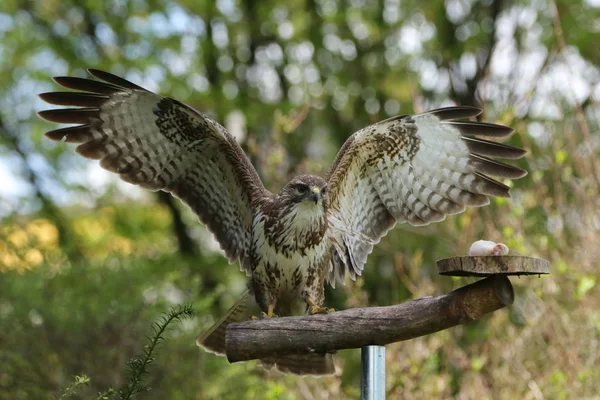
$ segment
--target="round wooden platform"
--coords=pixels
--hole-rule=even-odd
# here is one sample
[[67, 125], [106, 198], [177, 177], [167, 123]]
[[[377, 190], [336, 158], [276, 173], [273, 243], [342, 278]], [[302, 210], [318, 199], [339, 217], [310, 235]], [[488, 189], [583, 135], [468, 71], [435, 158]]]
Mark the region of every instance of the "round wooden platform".
[[538, 275], [550, 273], [550, 262], [544, 259], [522, 256], [457, 256], [436, 261], [440, 275], [457, 276], [481, 276], [504, 275]]

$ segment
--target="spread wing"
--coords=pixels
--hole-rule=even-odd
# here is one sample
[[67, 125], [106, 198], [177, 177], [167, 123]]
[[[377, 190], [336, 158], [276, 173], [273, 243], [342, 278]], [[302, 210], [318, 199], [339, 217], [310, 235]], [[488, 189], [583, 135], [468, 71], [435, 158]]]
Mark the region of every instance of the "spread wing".
[[81, 107], [48, 110], [39, 112], [41, 118], [58, 123], [81, 124], [47, 132], [46, 136], [53, 140], [80, 143], [76, 151], [85, 157], [99, 160], [102, 167], [117, 174], [125, 181], [153, 190], [167, 191], [184, 201], [194, 211], [213, 233], [230, 260], [240, 259], [243, 267], [247, 267], [247, 252], [249, 248], [253, 205], [258, 199], [269, 195], [242, 149], [224, 127], [189, 106], [170, 98], [159, 96], [123, 79], [103, 71], [89, 69], [89, 73], [102, 81], [70, 77], [58, 77], [54, 79], [60, 85], [80, 92], [56, 92], [39, 94], [41, 98], [50, 104]]
[[347, 269], [353, 279], [362, 272], [365, 262], [373, 247], [398, 221], [417, 226], [444, 220], [446, 215], [460, 213], [468, 206], [482, 206], [489, 203], [488, 196], [509, 197], [509, 187], [488, 176], [517, 179], [527, 174], [525, 170], [493, 160], [496, 158], [519, 159], [527, 152], [522, 149], [479, 138], [483, 136], [502, 139], [513, 133], [513, 129], [498, 125], [468, 121], [455, 121], [455, 119], [474, 117], [482, 113], [479, 108], [461, 106], [440, 109], [417, 115], [394, 117], [362, 129], [351, 136], [340, 151], [329, 173], [330, 209], [329, 218], [335, 232], [329, 282], [342, 281]]

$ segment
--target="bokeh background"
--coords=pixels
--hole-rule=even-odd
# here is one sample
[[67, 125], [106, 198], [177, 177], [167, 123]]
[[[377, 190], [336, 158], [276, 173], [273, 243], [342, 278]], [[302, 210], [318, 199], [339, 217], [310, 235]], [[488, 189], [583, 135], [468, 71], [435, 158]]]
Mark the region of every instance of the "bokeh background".
[[345, 139], [360, 128], [389, 116], [456, 104], [481, 106], [484, 120], [508, 125], [518, 130], [508, 143], [525, 147], [530, 155], [517, 163], [530, 174], [514, 184], [511, 201], [500, 200], [426, 228], [397, 227], [375, 248], [362, 279], [327, 293], [329, 306], [340, 308], [394, 304], [422, 296], [444, 293], [469, 281], [437, 276], [435, 259], [466, 253], [470, 242], [482, 238], [505, 242], [514, 253], [551, 259], [551, 277], [513, 279], [517, 294], [515, 305], [481, 321], [414, 340], [387, 346], [388, 399], [591, 399], [600, 397], [600, 171], [598, 158], [600, 143], [600, 2], [596, 0], [450, 0], [444, 1], [388, 0], [292, 0], [144, 1], [2, 0], [0, 7], [0, 399], [50, 399], [81, 374], [91, 379], [73, 398], [95, 398], [98, 392], [123, 386], [127, 359], [142, 350], [153, 321], [171, 307], [190, 302], [199, 315], [173, 327], [150, 370], [148, 399], [342, 399], [359, 397], [360, 364], [358, 349], [338, 354], [339, 376], [323, 379], [287, 377], [258, 369], [254, 362], [231, 365], [223, 358], [203, 353], [194, 344], [195, 337], [231, 305], [244, 286], [244, 275], [226, 261], [211, 235], [188, 209], [167, 195], [147, 192], [119, 181], [97, 165], [74, 154], [72, 145], [50, 142], [42, 133], [57, 126], [40, 120], [35, 112], [48, 107], [35, 94], [57, 89], [49, 77], [59, 75], [86, 76], [86, 66], [108, 70], [145, 87], [187, 103], [219, 120], [238, 138], [270, 190], [277, 191], [290, 176], [301, 172], [324, 173]]

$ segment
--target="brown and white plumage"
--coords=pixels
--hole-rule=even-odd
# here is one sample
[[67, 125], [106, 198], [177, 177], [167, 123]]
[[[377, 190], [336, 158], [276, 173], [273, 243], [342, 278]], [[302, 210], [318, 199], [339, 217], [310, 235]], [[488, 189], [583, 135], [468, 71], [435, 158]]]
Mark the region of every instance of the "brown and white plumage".
[[52, 122], [83, 124], [47, 132], [46, 136], [52, 139], [81, 144], [75, 150], [84, 157], [100, 160], [101, 167], [118, 174], [125, 181], [145, 188], [170, 192], [190, 206], [215, 235], [229, 259], [233, 261], [239, 258], [246, 266], [246, 251], [249, 246], [253, 203], [269, 195], [253, 167], [242, 150], [225, 128], [209, 118], [178, 101], [156, 95], [123, 79], [99, 70], [90, 69], [89, 73], [105, 82], [72, 77], [56, 77], [55, 81], [65, 87], [86, 92], [60, 92], [44, 93], [39, 96], [50, 104], [84, 107], [48, 110], [38, 113], [43, 118]]
[[479, 138], [481, 136], [503, 139], [513, 133], [513, 129], [498, 125], [468, 121], [455, 121], [455, 119], [474, 117], [481, 113], [480, 109], [462, 106], [435, 110], [414, 116], [398, 116], [372, 125], [357, 132], [348, 139], [339, 153], [328, 175], [330, 191], [330, 219], [338, 237], [330, 273], [330, 281], [341, 280], [347, 270], [352, 278], [361, 274], [368, 255], [374, 246], [397, 222], [420, 226], [445, 219], [446, 215], [460, 213], [468, 206], [482, 206], [489, 203], [488, 196], [509, 197], [509, 187], [489, 177], [520, 178], [527, 173], [523, 170], [488, 157], [519, 159], [525, 154], [524, 150]]
[[[488, 196], [508, 197], [508, 186], [489, 177], [520, 178], [526, 171], [497, 161], [492, 158], [521, 158], [525, 152], [521, 149], [486, 140], [479, 136], [503, 139], [513, 133], [512, 129], [497, 125], [457, 120], [476, 116], [482, 111], [472, 107], [451, 107], [413, 116], [394, 117], [358, 131], [348, 139], [340, 151], [326, 179], [304, 174], [292, 179], [278, 195], [268, 191], [239, 145], [221, 125], [183, 103], [157, 95], [112, 74], [92, 69], [89, 73], [102, 81], [68, 77], [54, 78], [58, 84], [80, 92], [53, 92], [40, 95], [47, 103], [79, 107], [41, 111], [40, 116], [50, 121], [80, 125], [50, 131], [46, 135], [51, 139], [79, 143], [76, 151], [86, 157], [100, 160], [101, 167], [119, 174], [123, 180], [150, 189], [170, 192], [188, 204], [213, 233], [231, 261], [238, 260], [249, 278], [249, 290], [212, 329], [198, 339], [199, 344], [212, 351], [223, 353], [225, 325], [250, 317], [252, 303], [270, 316], [274, 310], [281, 315], [322, 311], [324, 283], [327, 279], [333, 285], [348, 273], [353, 279], [360, 274], [373, 247], [397, 222], [405, 222], [417, 226], [443, 220], [446, 215], [462, 212], [467, 206], [481, 206], [489, 203]], [[317, 375], [334, 373], [331, 356], [312, 355], [276, 357], [262, 362], [277, 365], [282, 371]]]

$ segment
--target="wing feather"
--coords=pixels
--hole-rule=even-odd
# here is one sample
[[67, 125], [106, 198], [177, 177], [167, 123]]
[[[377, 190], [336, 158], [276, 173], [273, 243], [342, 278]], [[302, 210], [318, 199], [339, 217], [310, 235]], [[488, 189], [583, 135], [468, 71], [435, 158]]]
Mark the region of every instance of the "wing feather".
[[445, 121], [440, 124], [449, 125], [459, 130], [462, 135], [469, 136], [485, 136], [497, 138], [505, 138], [514, 133], [514, 129], [505, 126], [487, 123], [479, 122], [475, 123], [470, 121]]
[[189, 106], [172, 99], [159, 96], [124, 79], [103, 71], [89, 69], [89, 73], [101, 81], [70, 77], [58, 77], [54, 80], [64, 87], [79, 91], [42, 93], [40, 97], [50, 104], [73, 107], [38, 112], [41, 117], [52, 122], [82, 124], [46, 132], [46, 136], [53, 140], [78, 143], [77, 152], [85, 157], [100, 160], [101, 167], [118, 174], [125, 181], [145, 188], [170, 192], [188, 205], [210, 229], [231, 261], [240, 259], [244, 268], [248, 268], [248, 253], [254, 204], [270, 194], [264, 187], [257, 173], [236, 141], [222, 126]]
[[527, 152], [523, 149], [512, 146], [494, 142], [483, 139], [470, 137], [462, 137], [461, 139], [464, 141], [471, 152], [483, 156], [487, 156], [508, 159], [521, 159]]
[[341, 281], [347, 271], [353, 279], [362, 272], [366, 260], [374, 245], [398, 222], [418, 226], [440, 221], [448, 215], [460, 213], [468, 206], [481, 206], [489, 204], [489, 196], [509, 197], [509, 186], [489, 176], [515, 179], [527, 175], [525, 170], [495, 160], [491, 157], [518, 159], [526, 153], [519, 148], [482, 139], [477, 136], [505, 139], [515, 131], [511, 128], [494, 124], [469, 121], [453, 121], [457, 118], [470, 118], [480, 114], [482, 110], [472, 107], [460, 106], [440, 109], [413, 116], [400, 116], [385, 120], [358, 131], [348, 139], [338, 154], [328, 175], [330, 191], [330, 221], [334, 231], [333, 253], [329, 277], [330, 282]]
[[60, 109], [41, 111], [38, 113], [40, 117], [49, 121], [59, 123], [65, 123], [84, 124], [91, 120], [98, 120], [100, 116], [100, 108], [66, 108], [64, 109]]
[[98, 108], [111, 97], [107, 96], [109, 95], [75, 92], [50, 92], [48, 93], [43, 93], [39, 94], [39, 97], [46, 102], [50, 104], [69, 106], [87, 107]]
[[97, 94], [101, 94], [112, 95], [112, 94], [122, 92], [123, 88], [118, 86], [94, 80], [86, 79], [87, 78], [70, 77], [57, 77], [53, 78], [55, 82], [62, 86], [66, 88], [88, 92]]
[[103, 81], [111, 84], [116, 87], [147, 92], [150, 93], [150, 92], [143, 88], [127, 80], [113, 74], [97, 69], [89, 68], [87, 71], [93, 76]]

